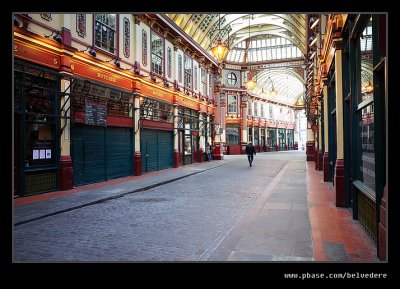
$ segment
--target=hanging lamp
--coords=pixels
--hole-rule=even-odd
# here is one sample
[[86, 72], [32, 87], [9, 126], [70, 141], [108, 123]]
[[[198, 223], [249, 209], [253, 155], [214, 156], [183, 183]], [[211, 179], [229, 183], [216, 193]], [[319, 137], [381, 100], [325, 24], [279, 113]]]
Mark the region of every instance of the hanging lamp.
[[[213, 48], [212, 46], [211, 51], [216, 59], [219, 63], [223, 62], [229, 52], [229, 47], [223, 44], [221, 39], [220, 37], [217, 41], [217, 43]], [[220, 15], [219, 13], [219, 29], [218, 36], [220, 36], [220, 32], [221, 30], [220, 26], [221, 22]], [[229, 35], [228, 37], [228, 44], [229, 42]]]
[[[248, 90], [253, 90], [257, 83], [255, 80], [251, 79], [249, 79], [250, 71], [247, 75], [248, 80], [247, 80], [244, 84]], [[250, 33], [250, 15], [249, 17], [249, 43], [248, 48], [250, 48], [250, 43], [251, 45], [250, 38], [251, 40]], [[257, 73], [256, 76], [257, 78]], [[247, 52], [248, 54], [248, 51]]]

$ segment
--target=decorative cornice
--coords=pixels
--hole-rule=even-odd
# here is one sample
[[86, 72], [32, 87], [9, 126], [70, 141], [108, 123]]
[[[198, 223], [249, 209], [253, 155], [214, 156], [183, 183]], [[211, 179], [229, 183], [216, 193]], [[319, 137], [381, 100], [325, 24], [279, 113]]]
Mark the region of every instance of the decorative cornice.
[[332, 42], [332, 44], [335, 49], [336, 50], [340, 50], [342, 49], [343, 39], [341, 38], [334, 38]]
[[134, 15], [134, 22], [136, 25], [140, 25], [141, 21], [142, 21], [141, 18], [142, 18], [141, 15], [135, 15], [134, 13], [133, 17]]

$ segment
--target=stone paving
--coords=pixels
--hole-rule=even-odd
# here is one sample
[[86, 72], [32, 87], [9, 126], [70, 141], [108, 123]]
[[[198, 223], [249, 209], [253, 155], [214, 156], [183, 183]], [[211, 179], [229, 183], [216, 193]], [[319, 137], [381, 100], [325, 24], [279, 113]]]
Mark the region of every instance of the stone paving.
[[[306, 262], [314, 261], [312, 231], [307, 200], [307, 185], [305, 153], [296, 151], [285, 152], [259, 153], [255, 158], [253, 167], [249, 167], [246, 155], [225, 156], [223, 161], [205, 162], [145, 175], [136, 179], [85, 190], [71, 194], [14, 207], [14, 247], [13, 258], [15, 262], [109, 262], [184, 261], [294, 261]], [[327, 252], [342, 252], [343, 246], [325, 244]], [[342, 261], [344, 254], [338, 254], [336, 261]]]

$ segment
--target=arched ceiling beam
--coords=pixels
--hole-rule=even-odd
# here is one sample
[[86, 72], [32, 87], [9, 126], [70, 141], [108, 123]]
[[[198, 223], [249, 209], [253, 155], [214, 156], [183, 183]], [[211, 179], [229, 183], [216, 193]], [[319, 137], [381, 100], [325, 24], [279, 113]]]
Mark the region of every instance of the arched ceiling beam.
[[[303, 54], [305, 56], [306, 48], [297, 38], [297, 40], [293, 38], [288, 35], [284, 34], [281, 32], [272, 32], [264, 31], [262, 32], [256, 33], [251, 35], [251, 38], [261, 36], [268, 35], [272, 35], [284, 38], [288, 40], [298, 47]], [[246, 35], [240, 38], [241, 39], [234, 40], [234, 42], [230, 44], [231, 49], [232, 48], [236, 46], [241, 42], [248, 39], [248, 35]]]

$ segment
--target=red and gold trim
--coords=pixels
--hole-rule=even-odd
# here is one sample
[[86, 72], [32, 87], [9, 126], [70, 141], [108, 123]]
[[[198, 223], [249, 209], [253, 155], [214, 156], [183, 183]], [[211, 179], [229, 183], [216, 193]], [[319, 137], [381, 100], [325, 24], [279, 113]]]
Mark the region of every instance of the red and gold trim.
[[110, 72], [104, 69], [99, 68], [94, 66], [87, 63], [82, 62], [76, 59], [72, 59], [70, 63], [71, 70], [74, 75], [82, 76], [82, 77], [90, 79], [117, 87], [122, 88], [129, 91], [133, 91], [133, 80], [115, 73]]
[[56, 69], [60, 69], [60, 56], [56, 54], [43, 49], [35, 45], [22, 42], [16, 39], [14, 41], [14, 56], [18, 58], [33, 62], [44, 66]]

